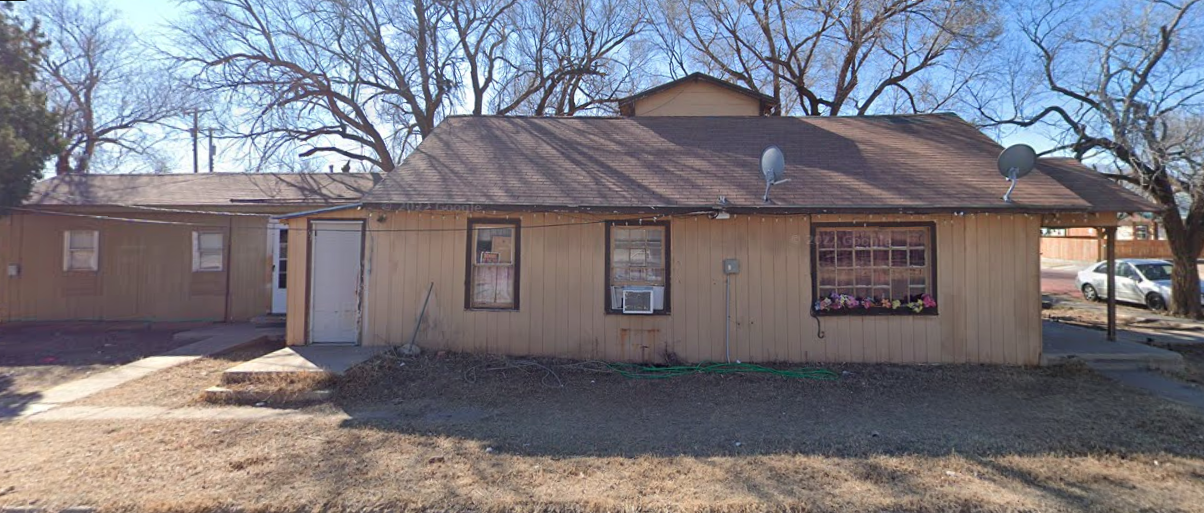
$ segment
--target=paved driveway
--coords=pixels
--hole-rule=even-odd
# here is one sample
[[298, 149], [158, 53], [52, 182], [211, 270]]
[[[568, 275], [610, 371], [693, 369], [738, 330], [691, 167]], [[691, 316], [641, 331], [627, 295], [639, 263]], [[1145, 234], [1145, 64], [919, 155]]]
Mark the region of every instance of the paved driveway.
[[1077, 263], [1042, 261], [1041, 268], [1041, 290], [1044, 294], [1080, 296], [1074, 282], [1076, 274], [1088, 264], [1084, 263]]

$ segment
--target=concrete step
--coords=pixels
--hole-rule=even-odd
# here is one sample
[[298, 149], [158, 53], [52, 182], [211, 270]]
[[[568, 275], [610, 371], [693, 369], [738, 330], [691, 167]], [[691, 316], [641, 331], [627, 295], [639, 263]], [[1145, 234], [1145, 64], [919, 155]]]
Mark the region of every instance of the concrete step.
[[286, 316], [283, 314], [268, 314], [255, 317], [250, 320], [251, 324], [258, 327], [286, 327]]
[[219, 386], [214, 386], [203, 391], [201, 397], [202, 401], [214, 404], [259, 405], [281, 406], [307, 404], [329, 401], [334, 397], [334, 391], [329, 389], [322, 389], [302, 391], [291, 391], [283, 392], [270, 387], [252, 388], [230, 388]]
[[335, 374], [319, 370], [268, 370], [249, 368], [238, 366], [222, 372], [221, 383], [225, 385], [230, 385], [248, 383], [266, 383], [304, 380], [318, 382], [333, 379]]
[[387, 349], [383, 346], [290, 346], [238, 365], [223, 372], [222, 380], [224, 384], [242, 383], [252, 381], [285, 380], [313, 382], [343, 375], [348, 370]]

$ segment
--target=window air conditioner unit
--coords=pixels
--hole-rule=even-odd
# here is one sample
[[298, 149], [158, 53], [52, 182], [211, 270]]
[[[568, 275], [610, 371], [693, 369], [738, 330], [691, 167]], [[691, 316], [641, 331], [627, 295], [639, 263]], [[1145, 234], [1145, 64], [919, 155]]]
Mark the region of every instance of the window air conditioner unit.
[[651, 314], [658, 310], [664, 310], [664, 287], [654, 286], [630, 286], [626, 287], [612, 287], [612, 306], [621, 309], [624, 314]]

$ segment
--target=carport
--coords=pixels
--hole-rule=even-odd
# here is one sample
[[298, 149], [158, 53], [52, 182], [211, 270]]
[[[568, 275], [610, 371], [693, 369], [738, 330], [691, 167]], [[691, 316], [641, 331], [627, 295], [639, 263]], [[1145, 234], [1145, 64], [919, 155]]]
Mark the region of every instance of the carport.
[[1106, 337], [1108, 341], [1113, 342], [1117, 340], [1116, 298], [1115, 293], [1116, 243], [1117, 228], [1119, 221], [1114, 213], [1090, 213], [1086, 214], [1054, 214], [1042, 216], [1042, 228], [1093, 228], [1104, 235], [1105, 255], [1109, 271], [1106, 275], [1107, 285], [1106, 303], [1107, 307], [1107, 322]]

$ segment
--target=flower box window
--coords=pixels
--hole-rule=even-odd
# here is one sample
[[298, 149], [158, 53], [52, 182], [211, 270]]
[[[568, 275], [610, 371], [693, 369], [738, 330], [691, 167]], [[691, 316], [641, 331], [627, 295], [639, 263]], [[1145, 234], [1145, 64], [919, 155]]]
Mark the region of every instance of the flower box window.
[[841, 225], [816, 225], [813, 232], [814, 286], [814, 310], [820, 315], [937, 314], [935, 274], [935, 243], [934, 224]]

